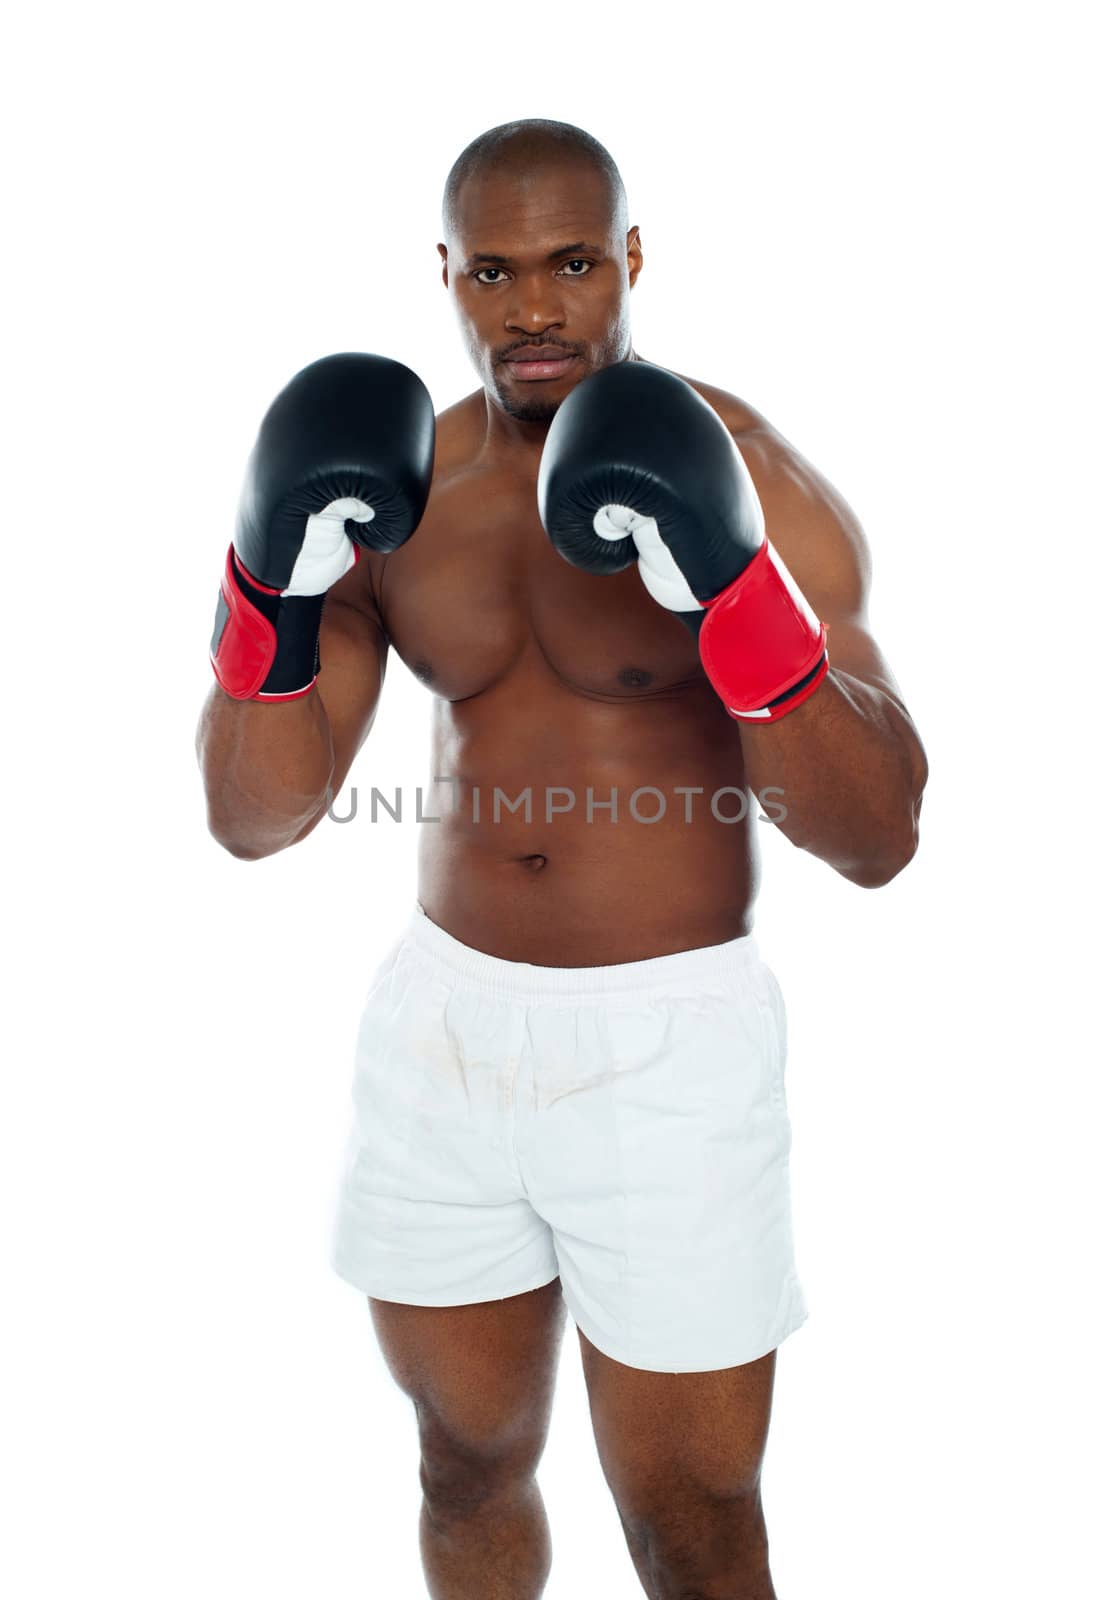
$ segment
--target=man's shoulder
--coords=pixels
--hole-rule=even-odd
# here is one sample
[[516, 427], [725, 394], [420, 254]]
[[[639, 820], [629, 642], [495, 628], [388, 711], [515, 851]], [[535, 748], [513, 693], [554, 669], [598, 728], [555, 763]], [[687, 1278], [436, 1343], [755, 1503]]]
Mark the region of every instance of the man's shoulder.
[[789, 475], [809, 466], [785, 437], [763, 414], [742, 397], [728, 390], [682, 373], [673, 372], [697, 392], [716, 412], [736, 442], [759, 488], [762, 480], [770, 480], [780, 474]]
[[769, 427], [765, 418], [741, 397], [718, 386], [669, 368], [673, 375], [680, 378], [697, 392], [718, 414], [732, 433], [748, 433]]
[[751, 474], [768, 514], [792, 526], [804, 524], [835, 530], [843, 528], [854, 538], [858, 533], [858, 524], [853, 512], [833, 485], [772, 423], [744, 399], [717, 386], [677, 373], [711, 405], [731, 433]]
[[740, 395], [682, 373], [673, 372], [697, 392], [716, 412], [737, 444], [760, 490], [777, 479], [805, 475], [811, 479], [817, 475], [794, 447], [765, 416]]

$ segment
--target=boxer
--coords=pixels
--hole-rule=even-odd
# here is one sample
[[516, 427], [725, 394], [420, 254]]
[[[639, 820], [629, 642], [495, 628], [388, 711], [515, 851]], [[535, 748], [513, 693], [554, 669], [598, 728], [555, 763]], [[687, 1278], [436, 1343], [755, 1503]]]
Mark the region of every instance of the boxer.
[[[323, 819], [371, 728], [392, 650], [433, 694], [432, 773], [446, 785], [440, 823], [421, 831], [417, 906], [368, 984], [332, 1247], [335, 1270], [366, 1295], [388, 1368], [414, 1405], [421, 1448], [421, 1557], [434, 1600], [531, 1600], [543, 1592], [552, 1556], [537, 1476], [567, 1313], [576, 1325], [599, 1457], [645, 1594], [762, 1600], [774, 1595], [759, 1487], [779, 1344], [807, 1318], [790, 1221], [785, 1002], [751, 932], [757, 884], [757, 795], [792, 843], [860, 887], [886, 885], [913, 857], [927, 766], [921, 742], [868, 622], [869, 548], [855, 516], [832, 486], [743, 398], [642, 358], [633, 347], [628, 303], [644, 257], [616, 166], [597, 140], [568, 124], [531, 119], [489, 130], [462, 151], [445, 184], [441, 272], [481, 387], [436, 416], [421, 380], [401, 363], [355, 353], [316, 361], [288, 385], [262, 423], [224, 571], [211, 650], [215, 679], [197, 738], [213, 837], [237, 858], [258, 859], [304, 839]], [[741, 311], [702, 262], [689, 262], [696, 301], [715, 322]]]

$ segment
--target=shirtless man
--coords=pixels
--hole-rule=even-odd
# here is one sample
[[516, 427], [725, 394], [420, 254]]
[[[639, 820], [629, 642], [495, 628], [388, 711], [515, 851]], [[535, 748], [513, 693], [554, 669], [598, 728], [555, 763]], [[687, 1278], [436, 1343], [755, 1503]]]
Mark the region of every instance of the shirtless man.
[[[421, 1559], [434, 1600], [532, 1600], [544, 1591], [552, 1553], [536, 1471], [546, 1437], [566, 1305], [576, 1322], [597, 1447], [642, 1587], [652, 1599], [766, 1600], [774, 1595], [759, 1488], [778, 1344], [806, 1318], [790, 1234], [783, 1000], [750, 935], [757, 882], [756, 812], [733, 797], [772, 792], [785, 836], [859, 886], [885, 885], [913, 857], [927, 762], [894, 680], [864, 620], [869, 568], [864, 534], [843, 500], [754, 409], [723, 389], [640, 366], [701, 408], [701, 457], [660, 465], [678, 493], [708, 475], [718, 418], [740, 455], [718, 469], [748, 530], [762, 507], [770, 547], [804, 597], [813, 662], [792, 702], [774, 693], [767, 717], [731, 703], [759, 662], [730, 627], [731, 667], [703, 671], [697, 619], [645, 572], [650, 524], [614, 508], [607, 541], [633, 525], [640, 556], [611, 576], [576, 564], [570, 513], [557, 509], [542, 456], [560, 407], [591, 374], [634, 361], [628, 302], [643, 259], [616, 168], [602, 145], [571, 125], [533, 120], [490, 130], [460, 155], [446, 186], [441, 270], [482, 388], [434, 419], [407, 369], [378, 417], [379, 456], [393, 453], [400, 497], [344, 483], [336, 512], [313, 519], [315, 556], [329, 538], [327, 576], [297, 588], [283, 574], [252, 590], [240, 522], [237, 576], [226, 579], [213, 648], [217, 677], [198, 734], [212, 834], [233, 855], [252, 860], [302, 840], [327, 812], [372, 724], [390, 647], [434, 693], [433, 764], [444, 821], [420, 833], [419, 908], [372, 982], [358, 1049], [354, 1122], [335, 1232], [335, 1268], [367, 1295], [388, 1368], [414, 1404], [421, 1443]], [[300, 681], [235, 673], [245, 610], [270, 605], [269, 635], [299, 630]], [[555, 445], [560, 476], [602, 431], [599, 399]], [[302, 408], [308, 459], [326, 436], [328, 397]], [[261, 518], [262, 436], [248, 506]], [[280, 450], [300, 451], [294, 405]], [[364, 534], [355, 566], [348, 532]]]

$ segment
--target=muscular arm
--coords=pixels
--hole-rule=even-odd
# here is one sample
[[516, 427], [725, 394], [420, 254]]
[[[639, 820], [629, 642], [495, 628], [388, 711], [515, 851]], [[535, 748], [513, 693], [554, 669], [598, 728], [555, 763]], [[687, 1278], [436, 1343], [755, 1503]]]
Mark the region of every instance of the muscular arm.
[[299, 699], [269, 704], [232, 698], [215, 683], [202, 711], [195, 741], [207, 798], [209, 829], [216, 840], [234, 856], [250, 860], [270, 855], [306, 837], [324, 815], [330, 796], [338, 791], [374, 720], [385, 671], [387, 644], [371, 595], [365, 558], [329, 592], [323, 614], [320, 637], [320, 672], [313, 691]]
[[761, 727], [742, 721], [741, 738], [748, 784], [755, 794], [770, 786], [781, 790], [786, 814], [779, 827], [792, 843], [825, 861], [848, 880], [866, 888], [884, 885], [909, 862], [917, 847], [919, 809], [928, 769], [924, 750], [889, 667], [868, 628], [866, 608], [871, 563], [865, 537], [851, 509], [778, 434], [767, 428], [734, 435], [754, 478], [766, 514], [768, 535], [818, 616], [828, 625], [829, 675], [811, 697], [786, 717]]

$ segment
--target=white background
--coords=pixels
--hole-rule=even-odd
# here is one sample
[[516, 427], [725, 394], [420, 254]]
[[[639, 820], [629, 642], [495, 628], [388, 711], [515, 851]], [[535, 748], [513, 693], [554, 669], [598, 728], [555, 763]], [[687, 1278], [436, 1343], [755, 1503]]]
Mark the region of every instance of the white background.
[[[297, 368], [332, 349], [376, 349], [419, 370], [440, 409], [475, 387], [439, 276], [439, 193], [451, 161], [474, 135], [511, 117], [550, 116], [585, 126], [619, 161], [647, 260], [632, 302], [636, 345], [650, 358], [734, 391], [765, 412], [853, 503], [874, 549], [873, 622], [924, 737], [933, 768], [918, 858], [885, 890], [861, 892], [768, 832], [758, 936], [789, 997], [796, 1235], [812, 1319], [781, 1351], [764, 1490], [779, 1595], [867, 1600], [1100, 1593], [1099, 793], [1101, 376], [1098, 76], [1086, 5], [801, 5], [380, 8], [322, 4], [40, 7], [9, 41], [3, 89], [8, 164], [5, 323], [8, 1028], [0, 1142], [4, 1293], [1, 1586], [14, 1597], [422, 1596], [414, 1415], [382, 1366], [364, 1300], [329, 1271], [328, 1238], [362, 990], [413, 899], [415, 825], [324, 826], [298, 851], [247, 866], [209, 840], [193, 752], [215, 596], [245, 458], [264, 407]], [[548, 1599], [640, 1594], [590, 1436], [572, 1327], [542, 1479], [556, 1546]], [[423, 778], [430, 699], [393, 659], [379, 720], [353, 778], [386, 787]]]

